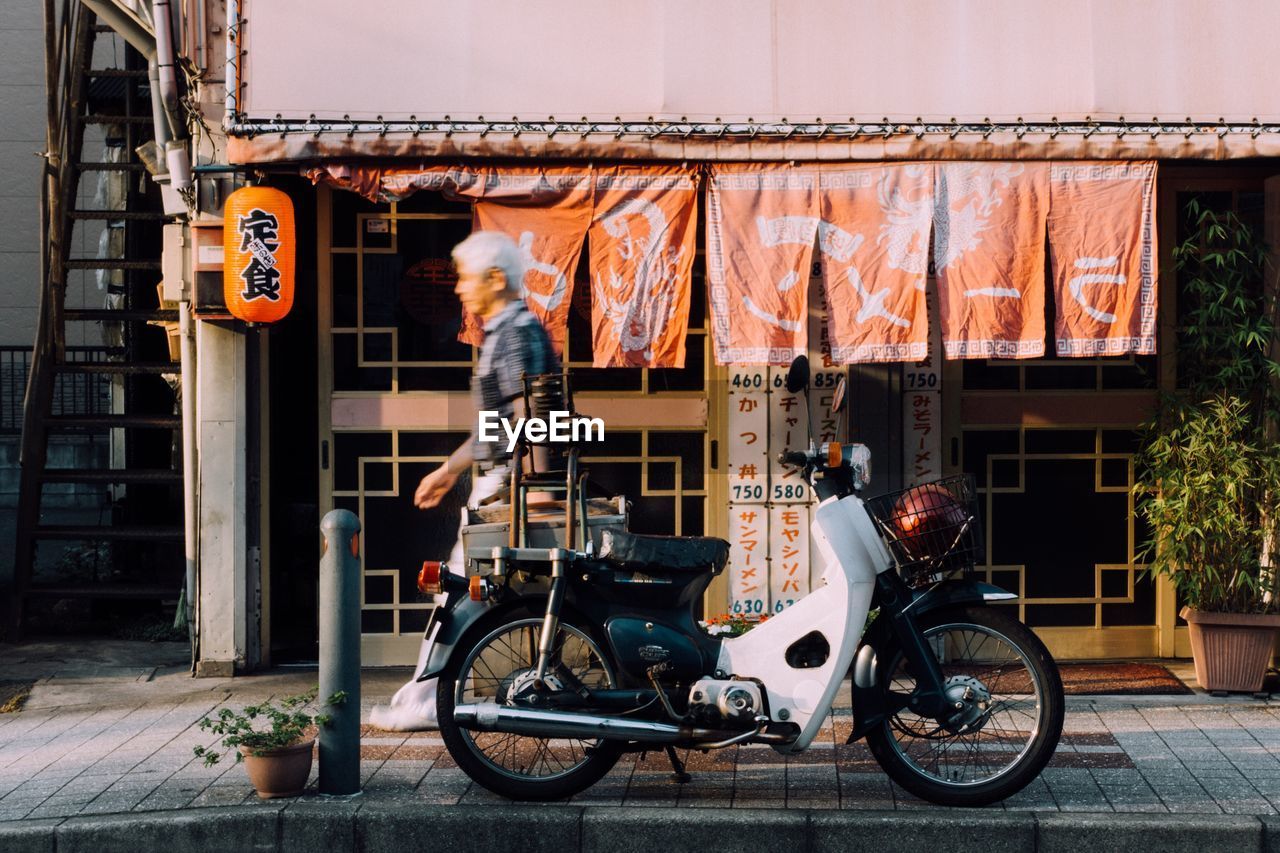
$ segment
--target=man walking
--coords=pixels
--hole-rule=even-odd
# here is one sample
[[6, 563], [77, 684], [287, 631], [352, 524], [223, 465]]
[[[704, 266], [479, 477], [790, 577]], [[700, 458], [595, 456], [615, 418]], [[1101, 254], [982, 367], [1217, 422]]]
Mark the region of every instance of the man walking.
[[[459, 243], [451, 253], [459, 277], [455, 290], [466, 310], [483, 320], [485, 337], [471, 383], [471, 398], [478, 411], [497, 411], [500, 417], [514, 420], [516, 406], [523, 392], [523, 376], [557, 372], [561, 368], [545, 331], [521, 298], [524, 261], [518, 246], [502, 232], [478, 231]], [[471, 508], [498, 491], [508, 481], [510, 459], [503, 442], [480, 442], [474, 424], [471, 437], [456, 449], [444, 463], [423, 478], [414, 494], [414, 505], [423, 510], [436, 507], [453, 488], [459, 476], [476, 462], [482, 471], [472, 488], [467, 504]], [[413, 677], [394, 695], [389, 706], [375, 706], [370, 721], [379, 728], [404, 731], [436, 727], [436, 679], [418, 682], [429, 658], [430, 642], [424, 638]], [[446, 565], [451, 572], [463, 573], [465, 560], [460, 529], [466, 521], [465, 509], [457, 539]]]

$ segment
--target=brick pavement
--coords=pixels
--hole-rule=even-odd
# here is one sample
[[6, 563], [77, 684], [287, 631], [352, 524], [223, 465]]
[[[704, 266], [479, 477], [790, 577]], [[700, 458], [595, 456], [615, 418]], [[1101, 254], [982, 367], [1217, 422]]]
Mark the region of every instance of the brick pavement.
[[[227, 805], [260, 805], [241, 768], [228, 759], [210, 769], [192, 756], [192, 748], [216, 740], [195, 728], [198, 720], [224, 703], [239, 705], [299, 691], [314, 682], [314, 672], [294, 672], [208, 683], [169, 672], [149, 682], [82, 679], [73, 690], [52, 680], [38, 685], [26, 710], [0, 716], [0, 821], [31, 821], [85, 815]], [[1064, 739], [1049, 767], [1029, 788], [995, 808], [1018, 812], [1128, 812], [1274, 815], [1280, 812], [1280, 705], [1247, 697], [1215, 699], [1199, 694], [1194, 697], [1069, 697]], [[843, 744], [851, 721], [846, 707], [835, 712], [810, 751], [787, 759], [766, 747], [743, 746], [688, 758], [693, 782], [676, 786], [662, 753], [626, 757], [596, 786], [571, 800], [572, 804], [634, 807], [901, 810], [938, 808], [908, 795], [886, 778], [862, 744]], [[488, 804], [506, 802], [473, 784], [453, 763], [436, 733], [396, 734], [367, 729], [362, 744], [362, 775], [368, 802], [443, 804]], [[365, 708], [389, 695], [401, 675], [376, 671], [365, 678]]]

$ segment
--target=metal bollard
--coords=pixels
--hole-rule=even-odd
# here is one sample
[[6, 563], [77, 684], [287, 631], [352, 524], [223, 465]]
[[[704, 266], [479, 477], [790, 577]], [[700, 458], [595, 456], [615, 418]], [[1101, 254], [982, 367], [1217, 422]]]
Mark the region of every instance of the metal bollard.
[[345, 702], [324, 709], [332, 720], [321, 731], [319, 746], [319, 792], [328, 795], [352, 795], [360, 791], [360, 597], [359, 534], [361, 526], [358, 516], [347, 510], [333, 510], [324, 517], [321, 524], [324, 546], [320, 564], [319, 593], [319, 697], [322, 702], [338, 692], [345, 692]]

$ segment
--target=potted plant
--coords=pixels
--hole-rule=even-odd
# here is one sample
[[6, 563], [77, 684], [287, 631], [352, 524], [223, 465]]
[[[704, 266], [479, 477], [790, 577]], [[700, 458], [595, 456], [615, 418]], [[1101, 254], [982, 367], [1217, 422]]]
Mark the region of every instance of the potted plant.
[[[223, 749], [234, 749], [237, 763], [244, 760], [251, 783], [261, 798], [293, 797], [302, 793], [310, 773], [317, 728], [327, 724], [331, 718], [324, 713], [312, 714], [309, 706], [317, 699], [318, 687], [305, 693], [271, 702], [248, 706], [239, 712], [224, 707], [214, 716], [201, 719], [198, 727], [222, 737]], [[221, 759], [219, 752], [209, 747], [198, 746], [192, 751], [210, 767]], [[346, 695], [340, 691], [329, 698], [325, 705], [342, 704]]]
[[1178, 392], [1164, 396], [1153, 418], [1143, 426], [1135, 489], [1139, 514], [1149, 525], [1151, 535], [1141, 554], [1152, 574], [1169, 576], [1184, 606], [1180, 614], [1188, 623], [1197, 680], [1205, 690], [1258, 692], [1262, 687], [1280, 621], [1280, 598], [1276, 580], [1276, 523], [1280, 516], [1280, 443], [1277, 438], [1280, 365], [1272, 359], [1276, 305], [1261, 290], [1266, 253], [1253, 231], [1233, 214], [1218, 214], [1193, 202], [1187, 209], [1193, 233], [1173, 251], [1182, 278]]

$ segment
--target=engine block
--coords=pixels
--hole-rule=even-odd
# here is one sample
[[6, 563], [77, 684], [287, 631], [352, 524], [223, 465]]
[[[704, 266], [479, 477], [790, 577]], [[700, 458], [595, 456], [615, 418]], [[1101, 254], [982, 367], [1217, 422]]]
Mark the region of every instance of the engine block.
[[704, 678], [694, 683], [690, 689], [688, 706], [690, 714], [705, 724], [714, 725], [724, 722], [736, 726], [746, 726], [752, 723], [759, 714], [763, 713], [763, 701], [759, 685], [753, 681]]

